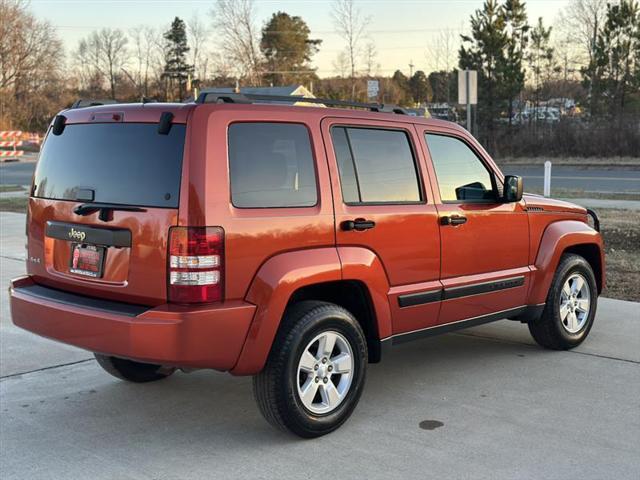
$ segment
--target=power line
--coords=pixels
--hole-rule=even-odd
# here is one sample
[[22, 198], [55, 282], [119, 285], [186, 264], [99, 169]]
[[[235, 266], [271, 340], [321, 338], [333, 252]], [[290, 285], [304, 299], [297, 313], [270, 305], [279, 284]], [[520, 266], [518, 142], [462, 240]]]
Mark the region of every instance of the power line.
[[[442, 27], [438, 28], [427, 28], [415, 29], [393, 30], [367, 30], [367, 34], [396, 34], [419, 33], [427, 33], [448, 32], [446, 31], [457, 32], [462, 30], [458, 28]], [[52, 25], [58, 29], [96, 30], [99, 30], [106, 27], [104, 25], [100, 26], [88, 25]], [[311, 36], [319, 34], [326, 35], [339, 35], [341, 34], [334, 30], [312, 30], [310, 34]], [[274, 30], [270, 30], [268, 34], [279, 34], [300, 33], [296, 31]]]

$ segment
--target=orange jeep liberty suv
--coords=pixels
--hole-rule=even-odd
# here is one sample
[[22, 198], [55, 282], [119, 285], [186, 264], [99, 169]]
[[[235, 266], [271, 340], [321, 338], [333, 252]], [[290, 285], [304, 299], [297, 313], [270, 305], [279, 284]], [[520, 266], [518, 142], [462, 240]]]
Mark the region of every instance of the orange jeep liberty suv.
[[[392, 345], [506, 318], [526, 323], [536, 343], [551, 349], [569, 349], [582, 343], [593, 325], [598, 297], [604, 285], [603, 245], [595, 213], [566, 202], [523, 193], [522, 179], [503, 175], [488, 154], [466, 130], [452, 123], [409, 116], [396, 107], [325, 100], [207, 92], [191, 103], [78, 104], [54, 117], [39, 158], [30, 194], [27, 221], [27, 275], [11, 281], [10, 300], [13, 323], [31, 332], [94, 352], [98, 363], [111, 375], [137, 383], [163, 379], [178, 369], [213, 369], [252, 377], [258, 407], [270, 424], [307, 438], [332, 432], [347, 420], [362, 394], [368, 364], [378, 362]], [[293, 100], [349, 108], [316, 108], [290, 105]]]

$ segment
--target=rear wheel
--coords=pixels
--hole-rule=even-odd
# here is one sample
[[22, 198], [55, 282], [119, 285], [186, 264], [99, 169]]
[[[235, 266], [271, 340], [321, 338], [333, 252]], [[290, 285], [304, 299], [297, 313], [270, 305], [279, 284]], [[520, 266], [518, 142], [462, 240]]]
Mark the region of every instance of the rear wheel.
[[562, 258], [553, 279], [541, 318], [528, 324], [530, 332], [537, 343], [547, 348], [559, 350], [569, 349], [577, 346], [585, 340], [588, 335], [593, 324], [597, 306], [597, 287], [595, 277], [590, 265], [583, 257], [573, 254], [566, 254]]
[[164, 367], [160, 365], [142, 363], [120, 358], [98, 354], [94, 354], [99, 365], [107, 372], [117, 378], [137, 383], [144, 383], [163, 379], [174, 373], [175, 369], [168, 367]]
[[253, 380], [254, 394], [261, 413], [275, 427], [306, 438], [318, 437], [336, 429], [346, 421], [356, 407], [364, 385], [367, 361], [367, 349], [365, 336], [356, 319], [344, 308], [331, 303], [304, 301], [289, 308], [285, 313], [280, 331], [275, 341], [265, 367]]

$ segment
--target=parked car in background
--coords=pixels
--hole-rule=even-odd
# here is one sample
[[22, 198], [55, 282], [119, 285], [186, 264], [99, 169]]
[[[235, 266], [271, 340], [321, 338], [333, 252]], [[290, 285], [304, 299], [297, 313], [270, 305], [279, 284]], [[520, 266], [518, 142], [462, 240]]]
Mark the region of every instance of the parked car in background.
[[520, 112], [516, 112], [512, 118], [512, 124], [526, 124], [534, 122], [551, 124], [558, 123], [561, 118], [560, 110], [558, 108], [548, 107], [541, 107], [537, 108], [528, 108]]

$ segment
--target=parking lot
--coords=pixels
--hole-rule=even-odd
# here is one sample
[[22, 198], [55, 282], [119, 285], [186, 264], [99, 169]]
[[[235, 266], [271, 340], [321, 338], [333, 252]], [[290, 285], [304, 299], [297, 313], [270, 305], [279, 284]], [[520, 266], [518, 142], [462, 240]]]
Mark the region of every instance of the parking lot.
[[[338, 431], [320, 439], [304, 441], [274, 430], [262, 419], [252, 399], [251, 380], [214, 372], [179, 373], [160, 383], [136, 385], [120, 382], [103, 372], [87, 352], [55, 343], [16, 329], [10, 322], [5, 287], [1, 293], [0, 406], [2, 413], [0, 473], [3, 479], [47, 479], [76, 478], [113, 479], [252, 478], [434, 478], [504, 478], [637, 479], [640, 474], [640, 304], [602, 298], [590, 339], [571, 352], [546, 351], [534, 345], [525, 326], [515, 322], [504, 321], [395, 348], [382, 364], [370, 366], [365, 393], [352, 418]], [[24, 272], [24, 215], [1, 212], [1, 283], [6, 287], [10, 278]]]

